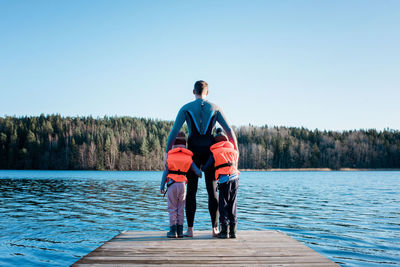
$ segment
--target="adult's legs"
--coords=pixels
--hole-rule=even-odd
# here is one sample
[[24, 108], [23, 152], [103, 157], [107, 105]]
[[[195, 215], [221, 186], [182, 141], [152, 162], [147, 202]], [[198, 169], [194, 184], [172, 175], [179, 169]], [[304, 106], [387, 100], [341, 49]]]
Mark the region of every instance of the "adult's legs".
[[186, 202], [186, 206], [185, 208], [186, 212], [187, 226], [189, 227], [193, 227], [195, 214], [196, 210], [196, 196], [198, 185], [198, 177], [191, 171], [189, 171], [187, 175], [187, 181], [188, 179], [187, 187]]
[[211, 168], [205, 172], [205, 179], [206, 187], [208, 195], [208, 207], [211, 219], [211, 223], [213, 228], [218, 226], [218, 219], [219, 215], [218, 210], [218, 195], [216, 189], [217, 184], [215, 178], [215, 172], [214, 168]]
[[[201, 135], [195, 130], [197, 129], [192, 129], [192, 136], [189, 137], [188, 142], [188, 147], [193, 153], [193, 161], [199, 168], [206, 163], [209, 158], [211, 154], [210, 147], [214, 140], [210, 130], [206, 135]], [[214, 168], [209, 168], [205, 173], [205, 178], [206, 186], [208, 194], [208, 203], [211, 220], [213, 228], [213, 234], [215, 234], [216, 228], [218, 221], [218, 201], [216, 191], [216, 184], [214, 176]], [[196, 194], [197, 190], [198, 178], [193, 178], [195, 177], [194, 173], [190, 171], [188, 174], [188, 186], [186, 204], [186, 213], [188, 224], [188, 228], [191, 228], [193, 225], [195, 209], [196, 209]], [[190, 182], [195, 180], [195, 184], [190, 185]]]

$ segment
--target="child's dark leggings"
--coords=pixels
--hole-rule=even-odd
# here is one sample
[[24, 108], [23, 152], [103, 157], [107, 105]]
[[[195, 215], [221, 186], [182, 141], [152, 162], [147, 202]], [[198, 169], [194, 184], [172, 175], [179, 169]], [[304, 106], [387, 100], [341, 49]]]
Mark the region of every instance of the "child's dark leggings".
[[237, 224], [237, 195], [238, 185], [239, 179], [228, 180], [226, 183], [219, 184], [218, 188], [219, 192], [219, 206], [220, 220], [220, 224], [226, 225], [229, 224]]

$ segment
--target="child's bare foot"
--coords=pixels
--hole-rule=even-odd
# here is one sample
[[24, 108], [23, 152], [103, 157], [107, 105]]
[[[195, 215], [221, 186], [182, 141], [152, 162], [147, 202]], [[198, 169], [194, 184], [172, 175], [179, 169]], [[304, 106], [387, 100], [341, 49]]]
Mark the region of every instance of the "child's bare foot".
[[186, 234], [185, 232], [184, 235], [186, 237], [193, 237], [193, 227], [188, 227], [187, 230]]
[[218, 233], [219, 233], [218, 228], [219, 227], [214, 227], [212, 230], [212, 237], [217, 237]]

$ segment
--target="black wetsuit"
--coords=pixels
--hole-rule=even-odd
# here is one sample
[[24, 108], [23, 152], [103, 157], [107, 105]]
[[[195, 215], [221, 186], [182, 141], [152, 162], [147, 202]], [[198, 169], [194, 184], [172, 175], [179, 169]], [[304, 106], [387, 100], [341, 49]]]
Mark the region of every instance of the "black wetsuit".
[[[188, 149], [193, 152], [193, 162], [199, 167], [205, 165], [211, 154], [210, 147], [214, 142], [212, 132], [217, 121], [227, 133], [228, 138], [234, 145], [237, 149], [237, 143], [235, 135], [218, 106], [203, 99], [197, 99], [185, 105], [180, 109], [168, 139], [166, 153], [170, 150], [176, 137], [184, 122], [187, 123], [189, 132], [188, 145]], [[218, 222], [218, 196], [216, 190], [215, 169], [212, 167], [205, 172], [205, 181], [208, 194], [208, 205], [212, 226], [217, 228]], [[189, 171], [187, 175], [188, 182], [187, 186], [186, 207], [186, 215], [188, 227], [193, 227], [194, 218], [196, 209], [196, 194], [198, 186], [198, 178], [193, 172]]]

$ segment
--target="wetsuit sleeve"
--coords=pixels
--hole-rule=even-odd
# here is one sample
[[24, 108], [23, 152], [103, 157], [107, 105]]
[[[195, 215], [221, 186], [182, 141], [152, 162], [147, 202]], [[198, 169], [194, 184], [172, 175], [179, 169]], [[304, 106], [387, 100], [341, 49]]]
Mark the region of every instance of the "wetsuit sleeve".
[[178, 133], [182, 127], [185, 121], [185, 116], [183, 108], [182, 107], [179, 111], [175, 121], [172, 129], [169, 135], [166, 147], [166, 153], [171, 149], [175, 139], [176, 139]]
[[211, 155], [206, 163], [202, 168], [203, 173], [204, 172], [212, 166], [215, 162], [213, 155]]
[[168, 174], [168, 170], [166, 168], [163, 173], [160, 187], [160, 190], [163, 190], [165, 187], [166, 179]]
[[223, 110], [219, 110], [217, 116], [217, 120], [222, 127], [226, 133], [230, 142], [234, 145], [235, 148], [238, 152], [238, 146], [236, 136], [234, 132], [228, 123], [222, 111]]
[[193, 162], [191, 166], [191, 170], [197, 175], [195, 176], [202, 177], [202, 173], [200, 169], [198, 168], [194, 162]]

